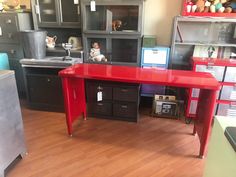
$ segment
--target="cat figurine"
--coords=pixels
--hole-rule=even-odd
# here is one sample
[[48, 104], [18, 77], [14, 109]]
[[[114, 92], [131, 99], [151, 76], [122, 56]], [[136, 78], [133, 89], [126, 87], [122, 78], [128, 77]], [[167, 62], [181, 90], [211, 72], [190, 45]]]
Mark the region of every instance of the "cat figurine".
[[116, 20], [112, 21], [112, 30], [115, 31], [119, 31], [122, 25], [122, 21], [120, 20]]

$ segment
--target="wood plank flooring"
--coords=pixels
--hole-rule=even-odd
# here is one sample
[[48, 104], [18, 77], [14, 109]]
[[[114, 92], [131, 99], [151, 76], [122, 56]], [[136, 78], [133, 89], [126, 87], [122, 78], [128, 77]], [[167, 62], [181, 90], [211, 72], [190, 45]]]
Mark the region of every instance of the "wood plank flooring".
[[23, 159], [19, 160], [14, 166], [7, 170], [6, 177], [202, 177], [205, 160], [197, 158], [199, 147], [199, 143], [198, 138], [191, 135], [192, 129], [192, 125], [185, 125], [184, 121], [149, 117], [143, 110], [139, 123], [135, 123], [89, 118], [86, 122], [81, 119], [74, 124], [74, 134], [72, 138], [67, 136], [65, 120], [65, 115], [61, 113], [46, 112], [30, 110], [22, 107], [25, 131], [25, 137], [28, 151], [28, 155]]

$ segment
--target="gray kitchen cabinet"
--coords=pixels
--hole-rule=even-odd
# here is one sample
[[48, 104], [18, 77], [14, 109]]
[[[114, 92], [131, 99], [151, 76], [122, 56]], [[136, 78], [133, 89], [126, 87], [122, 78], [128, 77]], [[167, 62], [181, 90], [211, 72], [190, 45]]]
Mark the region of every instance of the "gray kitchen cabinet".
[[23, 30], [28, 30], [32, 29], [32, 23], [31, 14], [27, 13], [17, 13], [11, 12], [13, 13], [8, 12], [10, 13], [0, 13], [0, 32], [1, 30], [0, 37], [0, 52], [3, 53], [7, 53], [7, 54], [9, 58], [10, 68], [15, 71], [16, 75], [16, 79], [18, 90], [19, 95], [22, 97], [26, 96], [25, 95], [25, 90], [23, 77], [22, 73], [22, 69], [19, 63], [20, 59], [24, 58], [24, 54], [23, 49], [20, 42], [20, 37], [19, 32]]
[[[144, 0], [126, 0], [128, 1], [120, 0], [115, 1], [111, 0], [95, 0], [95, 9], [92, 9], [91, 2], [90, 0], [81, 0], [81, 8], [83, 23], [82, 31], [83, 33], [84, 56], [84, 61], [88, 63], [117, 64], [115, 65], [127, 65], [140, 66], [140, 54], [141, 42], [143, 30], [143, 10]], [[100, 48], [100, 52], [106, 57], [107, 61], [103, 62], [91, 59], [90, 53], [93, 46], [91, 45], [95, 42], [99, 43]]]
[[190, 17], [176, 16], [174, 21], [171, 50], [171, 59], [169, 64], [171, 69], [184, 69], [191, 70], [191, 65], [190, 60], [191, 56], [198, 57], [208, 58], [210, 49], [213, 49], [213, 53], [212, 58], [229, 58], [232, 52], [235, 52], [236, 46], [235, 42], [236, 40], [236, 20], [232, 18], [226, 18], [194, 17]]
[[80, 4], [79, 0], [32, 0], [31, 2], [34, 21], [34, 25], [36, 29], [39, 28], [80, 28], [81, 19], [80, 18]]
[[23, 128], [22, 118], [19, 100], [18, 96], [17, 91], [16, 83], [13, 71], [2, 70], [0, 73], [0, 113], [1, 111], [0, 118], [0, 173], [0, 177], [4, 177], [4, 171], [19, 155], [24, 156], [26, 152], [26, 148], [25, 144]]

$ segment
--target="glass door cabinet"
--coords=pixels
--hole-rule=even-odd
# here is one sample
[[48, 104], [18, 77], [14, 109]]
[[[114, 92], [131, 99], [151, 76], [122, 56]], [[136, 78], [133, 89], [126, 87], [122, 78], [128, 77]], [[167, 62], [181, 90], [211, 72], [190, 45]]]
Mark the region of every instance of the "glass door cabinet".
[[[95, 7], [92, 7], [90, 0], [81, 0], [81, 7], [83, 23], [83, 42], [85, 51], [85, 62], [91, 62], [107, 64], [132, 65], [139, 66], [140, 60], [140, 53], [142, 33], [143, 23], [142, 19], [143, 9], [144, 0], [116, 0], [118, 1], [110, 0], [95, 0]], [[105, 59], [95, 58], [91, 57], [91, 53], [94, 49], [94, 44], [98, 45], [100, 57], [102, 58], [104, 54]]]
[[75, 28], [79, 28], [80, 26], [81, 19], [80, 18], [80, 1], [78, 0], [36, 0], [36, 1], [32, 3], [35, 3], [35, 10], [37, 18], [38, 23], [38, 27], [58, 27]]

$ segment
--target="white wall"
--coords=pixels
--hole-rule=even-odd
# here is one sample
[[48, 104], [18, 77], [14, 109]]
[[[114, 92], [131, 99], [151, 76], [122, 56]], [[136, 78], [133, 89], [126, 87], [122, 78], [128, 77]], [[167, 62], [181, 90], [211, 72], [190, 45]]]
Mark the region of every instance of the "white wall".
[[171, 43], [172, 28], [174, 15], [175, 16], [179, 15], [181, 14], [182, 6], [182, 0], [147, 0], [145, 1], [144, 18], [144, 34], [147, 35], [157, 35], [157, 44], [160, 45], [170, 45]]

